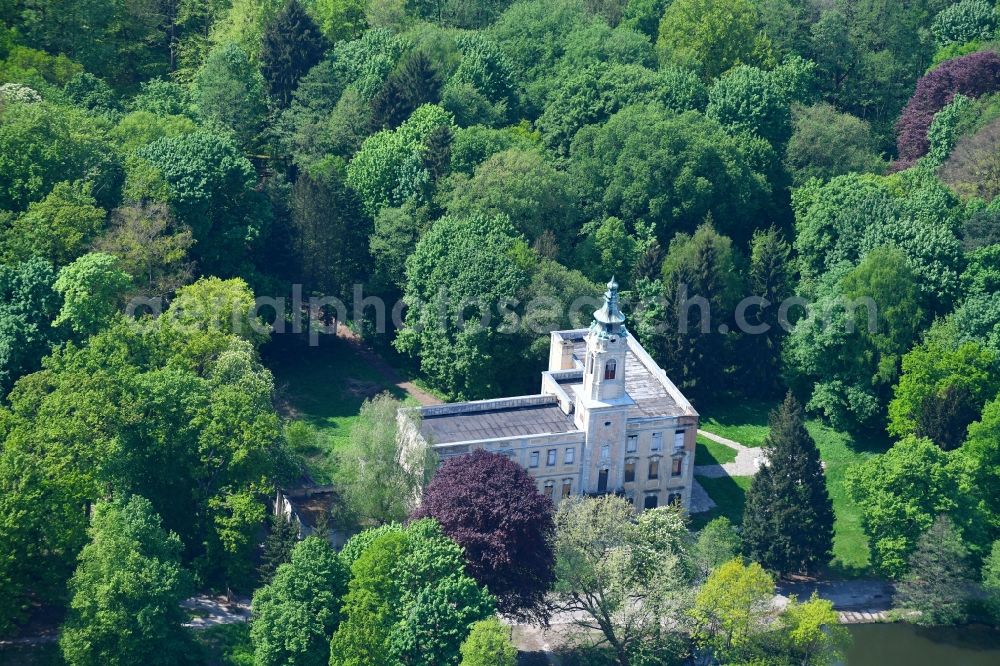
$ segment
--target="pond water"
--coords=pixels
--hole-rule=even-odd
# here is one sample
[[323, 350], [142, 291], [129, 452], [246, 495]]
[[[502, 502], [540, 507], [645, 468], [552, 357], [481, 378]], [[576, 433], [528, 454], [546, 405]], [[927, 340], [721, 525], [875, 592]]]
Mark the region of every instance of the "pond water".
[[869, 625], [851, 625], [849, 629], [855, 641], [847, 654], [846, 666], [1000, 666], [1000, 630], [979, 626], [928, 628], [904, 624], [873, 624]]

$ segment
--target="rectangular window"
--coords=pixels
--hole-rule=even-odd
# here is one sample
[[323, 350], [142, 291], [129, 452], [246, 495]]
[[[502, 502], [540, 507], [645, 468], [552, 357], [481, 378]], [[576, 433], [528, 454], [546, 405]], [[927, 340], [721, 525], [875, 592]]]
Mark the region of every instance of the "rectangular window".
[[610, 447], [608, 444], [604, 444], [601, 446], [600, 455], [602, 460], [607, 460], [610, 454]]
[[682, 495], [679, 493], [671, 493], [668, 497], [667, 505], [680, 505], [682, 500]]
[[628, 435], [627, 440], [627, 446], [626, 451], [629, 453], [635, 453], [637, 450], [637, 435]]
[[551, 483], [544, 486], [544, 495], [551, 500], [553, 496], [554, 491], [554, 487]]
[[674, 437], [674, 446], [675, 450], [680, 450], [684, 448], [685, 430], [676, 430]]
[[565, 450], [565, 454], [564, 461], [565, 464], [570, 464], [574, 463], [575, 457], [575, 448], [571, 447]]
[[682, 473], [682, 459], [678, 458], [673, 460], [672, 459], [671, 477], [680, 477]]
[[658, 479], [659, 467], [659, 460], [652, 460], [649, 462], [648, 475], [648, 479], [653, 480]]
[[658, 500], [658, 496], [655, 494], [645, 495], [644, 504], [644, 509], [653, 509], [657, 508]]
[[539, 463], [539, 451], [532, 451], [530, 454], [530, 461], [529, 466], [533, 468], [538, 467]]
[[557, 456], [557, 449], [549, 449], [547, 452], [547, 466], [553, 466], [556, 464]]
[[660, 451], [662, 448], [662, 433], [654, 432], [656, 433], [652, 433], [652, 437], [650, 449], [652, 451]]
[[562, 497], [565, 498], [569, 497], [571, 493], [572, 482], [568, 480], [563, 482], [562, 489]]
[[609, 470], [603, 469], [599, 471], [599, 474], [597, 492], [602, 493], [607, 491], [608, 479], [609, 474]]
[[625, 463], [624, 470], [624, 482], [626, 483], [635, 482], [635, 462], [630, 461]]

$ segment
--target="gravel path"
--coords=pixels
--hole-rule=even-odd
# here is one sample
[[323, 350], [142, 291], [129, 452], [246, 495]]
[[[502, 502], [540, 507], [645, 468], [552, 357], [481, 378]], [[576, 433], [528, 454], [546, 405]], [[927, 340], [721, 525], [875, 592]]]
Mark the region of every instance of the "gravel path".
[[738, 452], [735, 461], [722, 464], [705, 465], [695, 466], [694, 475], [712, 478], [720, 478], [728, 476], [753, 476], [759, 469], [764, 459], [763, 449], [748, 447], [729, 439], [714, 434], [704, 430], [699, 429], [698, 434], [706, 438], [731, 448]]
[[196, 616], [182, 626], [190, 628], [201, 629], [219, 625], [243, 623], [248, 622], [251, 616], [250, 599], [245, 597], [238, 597], [231, 601], [224, 596], [199, 595], [180, 602], [182, 607]]

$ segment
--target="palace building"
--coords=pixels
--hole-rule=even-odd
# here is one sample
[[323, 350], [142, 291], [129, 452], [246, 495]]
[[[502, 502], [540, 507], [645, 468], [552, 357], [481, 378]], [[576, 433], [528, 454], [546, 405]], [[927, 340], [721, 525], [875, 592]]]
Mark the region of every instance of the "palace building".
[[540, 394], [421, 407], [418, 432], [409, 418], [409, 440], [431, 445], [442, 459], [478, 449], [484, 449], [512, 457], [525, 467], [535, 479], [540, 490], [555, 502], [570, 495], [615, 493], [628, 498], [638, 511], [675, 502], [690, 509], [698, 413], [626, 328], [618, 300], [618, 287], [613, 278], [589, 329], [552, 331], [548, 370], [542, 373]]

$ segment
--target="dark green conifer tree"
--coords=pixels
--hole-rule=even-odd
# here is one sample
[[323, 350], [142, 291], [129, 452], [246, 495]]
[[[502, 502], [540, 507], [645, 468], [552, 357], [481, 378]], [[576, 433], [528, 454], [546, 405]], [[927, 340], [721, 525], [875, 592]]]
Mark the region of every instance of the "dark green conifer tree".
[[300, 78], [322, 59], [327, 44], [319, 28], [302, 6], [298, 0], [288, 0], [264, 33], [260, 56], [261, 70], [270, 96], [277, 108], [285, 108], [290, 105], [293, 93]]
[[441, 81], [435, 66], [423, 51], [414, 51], [407, 56], [388, 77], [382, 88], [372, 101], [372, 130], [394, 129], [404, 122], [420, 105], [439, 102]]
[[742, 290], [738, 257], [729, 238], [718, 234], [708, 221], [699, 227], [693, 236], [678, 233], [671, 243], [663, 265], [664, 319], [661, 326], [662, 337], [653, 344], [662, 350], [665, 369], [683, 391], [695, 400], [718, 396], [729, 389], [726, 377], [730, 366], [734, 330], [732, 319], [736, 298]]
[[787, 332], [780, 318], [780, 304], [793, 294], [793, 280], [790, 247], [776, 228], [755, 232], [752, 238], [749, 277], [750, 295], [765, 300], [744, 309], [742, 316], [737, 312], [737, 325], [740, 329], [747, 386], [753, 386], [754, 392], [778, 396], [783, 386], [781, 374], [781, 342]]
[[827, 489], [818, 448], [806, 429], [803, 407], [789, 392], [783, 403], [771, 413], [769, 425], [770, 431], [765, 443], [766, 461], [755, 476], [747, 493], [743, 524], [743, 541], [745, 554], [765, 567], [780, 574], [814, 572], [828, 561], [832, 550], [834, 513]]
[[895, 605], [903, 609], [919, 611], [920, 615], [914, 619], [918, 624], [935, 625], [948, 625], [963, 622], [967, 616], [967, 603], [976, 578], [969, 560], [969, 552], [953, 522], [945, 515], [939, 515], [929, 529], [919, 538], [917, 548], [909, 558], [909, 573], [897, 587]]
[[298, 542], [298, 529], [296, 525], [285, 517], [272, 514], [268, 518], [269, 532], [264, 542], [261, 557], [261, 563], [258, 569], [260, 583], [265, 585], [270, 583], [278, 567], [286, 562], [290, 561], [292, 552]]

